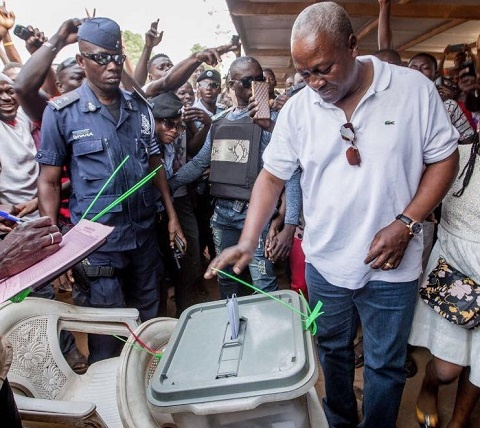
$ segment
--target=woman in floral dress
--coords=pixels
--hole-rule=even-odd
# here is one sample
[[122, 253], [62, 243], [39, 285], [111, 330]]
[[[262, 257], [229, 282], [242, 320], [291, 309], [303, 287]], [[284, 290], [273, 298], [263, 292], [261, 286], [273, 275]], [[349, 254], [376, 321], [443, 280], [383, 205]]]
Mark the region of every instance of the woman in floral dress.
[[[448, 384], [459, 378], [457, 395], [453, 414], [447, 428], [456, 428], [465, 427], [480, 395], [480, 327], [473, 329], [467, 329], [450, 322], [441, 316], [419, 298], [417, 305], [409, 342], [412, 345], [425, 347], [429, 349], [433, 357], [426, 366], [425, 375], [417, 402], [417, 416], [421, 427], [439, 427], [438, 408], [438, 390], [440, 385]], [[480, 284], [480, 166], [478, 134], [472, 144], [459, 144], [460, 160], [460, 172], [458, 177], [443, 202], [441, 219], [438, 232], [438, 239], [432, 251], [425, 273], [427, 276], [436, 266], [441, 256], [453, 267]]]

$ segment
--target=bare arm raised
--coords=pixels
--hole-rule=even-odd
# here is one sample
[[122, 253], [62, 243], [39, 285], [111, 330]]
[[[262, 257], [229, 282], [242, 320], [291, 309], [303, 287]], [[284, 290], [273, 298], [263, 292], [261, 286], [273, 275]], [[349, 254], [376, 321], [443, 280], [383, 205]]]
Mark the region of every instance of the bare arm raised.
[[158, 27], [159, 19], [155, 20], [157, 21], [152, 22], [150, 28], [145, 35], [145, 43], [142, 52], [135, 68], [134, 75], [133, 76], [140, 86], [144, 85], [146, 81], [148, 73], [147, 67], [148, 61], [151, 55], [153, 48], [157, 46], [161, 41], [163, 37], [163, 31], [158, 32]]
[[379, 6], [378, 36], [378, 49], [393, 49], [392, 38], [392, 34], [390, 22], [390, 18], [391, 0], [378, 0]]
[[221, 62], [221, 55], [234, 50], [238, 47], [230, 43], [216, 48], [206, 49], [191, 55], [170, 69], [170, 71], [163, 77], [152, 82], [146, 89], [146, 93], [148, 97], [152, 97], [164, 92], [173, 91], [177, 89], [186, 82], [198, 66], [204, 62], [211, 66], [215, 66], [219, 62]]
[[82, 24], [80, 19], [74, 18], [66, 21], [62, 24], [57, 32], [53, 35], [48, 44], [44, 44], [34, 53], [23, 67], [16, 80], [15, 85], [15, 89], [19, 103], [33, 121], [40, 121], [46, 105], [47, 100], [39, 94], [39, 90], [43, 84], [53, 61], [57, 53], [65, 46], [76, 42], [78, 27]]

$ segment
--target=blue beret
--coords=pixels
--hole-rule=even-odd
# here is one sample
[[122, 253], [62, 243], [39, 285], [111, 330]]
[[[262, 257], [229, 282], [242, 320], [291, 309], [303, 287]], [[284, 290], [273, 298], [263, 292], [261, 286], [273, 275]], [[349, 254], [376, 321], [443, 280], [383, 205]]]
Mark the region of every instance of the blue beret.
[[205, 79], [211, 79], [221, 84], [221, 76], [219, 72], [217, 70], [213, 69], [207, 69], [209, 70], [205, 70], [197, 79], [197, 83]]
[[122, 47], [120, 26], [114, 21], [108, 18], [93, 18], [85, 20], [79, 28], [77, 36], [78, 40], [86, 41], [108, 50], [115, 51], [119, 51]]
[[175, 94], [171, 92], [166, 92], [168, 93], [163, 93], [150, 100], [153, 102], [152, 114], [155, 119], [173, 118], [180, 115], [182, 111], [183, 105], [179, 98]]

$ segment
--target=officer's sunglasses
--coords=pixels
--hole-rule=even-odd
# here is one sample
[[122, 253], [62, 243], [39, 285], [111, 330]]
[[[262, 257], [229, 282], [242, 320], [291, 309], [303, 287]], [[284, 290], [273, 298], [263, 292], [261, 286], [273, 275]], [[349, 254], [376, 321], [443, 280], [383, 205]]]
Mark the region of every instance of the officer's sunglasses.
[[186, 127], [181, 123], [177, 123], [169, 119], [163, 118], [161, 120], [164, 126], [169, 130], [171, 130], [176, 129], [179, 133], [183, 133], [185, 131]]
[[95, 62], [100, 65], [106, 65], [113, 61], [116, 65], [122, 65], [126, 59], [126, 55], [122, 54], [113, 54], [115, 55], [104, 53], [97, 53], [93, 54], [91, 53], [81, 52], [82, 56]]
[[220, 88], [220, 84], [217, 82], [211, 82], [202, 81], [198, 82], [198, 85], [203, 88], [207, 89], [208, 88], [215, 89], [219, 89]]
[[254, 76], [248, 76], [241, 79], [231, 79], [231, 81], [237, 81], [241, 82], [242, 86], [246, 89], [250, 89], [251, 87], [252, 81], [262, 82], [265, 81], [265, 78], [262, 73], [262, 75]]

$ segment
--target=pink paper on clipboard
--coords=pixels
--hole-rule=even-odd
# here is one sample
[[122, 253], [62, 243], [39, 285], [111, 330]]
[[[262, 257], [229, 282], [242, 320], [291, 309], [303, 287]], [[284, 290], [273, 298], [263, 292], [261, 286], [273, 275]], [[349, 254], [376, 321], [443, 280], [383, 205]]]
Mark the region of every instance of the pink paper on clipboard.
[[0, 304], [27, 288], [40, 286], [57, 277], [74, 265], [83, 259], [103, 244], [108, 236], [115, 228], [87, 220], [81, 220], [78, 224], [65, 234], [57, 252], [13, 276], [0, 280]]

